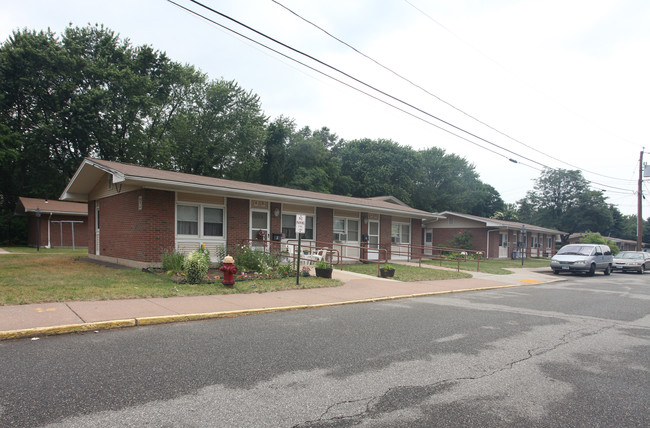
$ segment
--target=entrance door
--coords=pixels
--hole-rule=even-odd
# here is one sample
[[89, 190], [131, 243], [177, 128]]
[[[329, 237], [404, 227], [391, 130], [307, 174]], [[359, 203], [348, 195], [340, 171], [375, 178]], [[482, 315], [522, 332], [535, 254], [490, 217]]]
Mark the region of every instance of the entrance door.
[[410, 256], [410, 224], [406, 223], [392, 222], [391, 238], [392, 242], [391, 251], [391, 259], [398, 260], [409, 260]]
[[371, 220], [368, 223], [368, 260], [379, 260], [379, 222]]
[[334, 248], [337, 250], [344, 261], [357, 260], [361, 257], [359, 235], [359, 222], [358, 218], [353, 218], [335, 217], [333, 222], [334, 242]]
[[269, 239], [268, 215], [268, 211], [251, 211], [251, 233], [252, 247], [261, 249], [265, 248], [264, 240], [265, 241]]
[[99, 204], [96, 200], [95, 213], [95, 255], [99, 256], [100, 254], [100, 220], [99, 222], [100, 209]]
[[508, 250], [509, 246], [508, 237], [508, 233], [507, 231], [505, 232], [500, 232], [499, 243], [499, 252], [498, 257], [501, 258], [508, 258]]

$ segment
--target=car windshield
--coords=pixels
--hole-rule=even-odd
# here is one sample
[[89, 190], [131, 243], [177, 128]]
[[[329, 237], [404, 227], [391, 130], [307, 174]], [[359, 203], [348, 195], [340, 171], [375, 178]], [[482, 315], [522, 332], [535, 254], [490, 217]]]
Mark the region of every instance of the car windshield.
[[586, 256], [590, 256], [595, 247], [588, 246], [576, 245], [569, 245], [560, 249], [557, 254], [560, 255], [582, 255]]
[[645, 256], [641, 253], [637, 252], [620, 252], [616, 257], [616, 258], [623, 259], [643, 259], [644, 257]]

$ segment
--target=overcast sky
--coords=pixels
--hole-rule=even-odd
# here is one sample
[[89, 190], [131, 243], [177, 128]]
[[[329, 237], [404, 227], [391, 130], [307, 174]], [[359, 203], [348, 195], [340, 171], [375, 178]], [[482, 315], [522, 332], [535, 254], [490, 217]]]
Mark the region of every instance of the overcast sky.
[[[15, 29], [48, 29], [60, 33], [70, 23], [75, 26], [100, 23], [137, 45], [147, 44], [166, 53], [174, 61], [194, 65], [214, 79], [235, 80], [244, 88], [260, 95], [264, 112], [272, 119], [282, 115], [295, 119], [298, 126], [327, 127], [343, 139], [384, 138], [419, 149], [435, 146], [468, 159], [482, 180], [496, 188], [506, 202], [516, 202], [532, 189], [542, 167], [578, 169], [625, 214], [636, 214], [636, 193], [640, 152], [650, 145], [650, 2], [643, 0], [279, 0], [207, 0], [202, 3], [388, 94], [389, 98], [186, 0], [174, 1], [410, 113], [409, 115], [188, 13], [166, 0], [56, 0], [24, 0], [0, 4], [0, 40], [5, 41]], [[344, 41], [386, 68], [381, 67], [298, 17], [287, 8]], [[643, 218], [650, 217], [650, 198], [644, 202]], [[644, 182], [644, 191], [650, 195], [650, 188]]]

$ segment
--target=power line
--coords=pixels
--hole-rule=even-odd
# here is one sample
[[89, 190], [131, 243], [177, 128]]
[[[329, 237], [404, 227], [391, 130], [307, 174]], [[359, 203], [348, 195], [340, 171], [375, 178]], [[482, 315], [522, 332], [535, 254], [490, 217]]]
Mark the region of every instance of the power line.
[[281, 46], [320, 64], [360, 84], [393, 100], [447, 125], [455, 129], [500, 149], [546, 168], [551, 168], [540, 162], [517, 153], [468, 131], [411, 104], [399, 98], [377, 88], [337, 68], [291, 46], [286, 44], [227, 15], [201, 3], [196, 0], [188, 0], [205, 9], [237, 24]]
[[430, 121], [418, 116], [413, 113], [392, 104], [378, 97], [353, 86], [324, 72], [287, 55], [275, 49], [240, 33], [213, 20], [199, 13], [179, 4], [172, 0], [166, 0], [170, 3], [190, 13], [216, 25], [241, 37], [247, 40], [265, 48], [318, 73], [354, 90], [374, 99], [412, 117], [428, 124], [456, 137], [468, 142], [492, 153], [514, 162], [527, 166], [538, 171], [542, 170], [526, 164], [512, 160], [503, 154], [481, 145], [476, 142], [442, 127]]
[[[510, 70], [483, 52], [479, 49], [456, 34], [444, 25], [408, 0], [403, 0], [406, 3], [447, 32], [475, 51], [500, 68], [508, 72], [512, 72]], [[559, 105], [569, 112], [593, 124], [597, 127], [625, 142], [637, 145], [637, 144], [625, 138], [599, 126], [589, 118], [578, 114], [561, 103], [545, 95], [538, 89], [521, 79], [518, 79], [524, 84], [530, 87], [537, 93]], [[620, 180], [626, 180], [606, 176], [604, 177]], [[517, 74], [511, 73], [515, 78]]]
[[[475, 138], [516, 156], [537, 164], [545, 168], [554, 169], [542, 163], [526, 157], [472, 133], [413, 105], [397, 97], [387, 93], [359, 79], [308, 54], [275, 39], [225, 14], [194, 0], [189, 1], [207, 10], [241, 26], [293, 52], [306, 57], [378, 93], [421, 113], [449, 126]], [[446, 129], [427, 120], [351, 85], [285, 54], [202, 15], [171, 0], [166, 0], [171, 3], [214, 24], [278, 54], [283, 56], [333, 80], [398, 110], [448, 133], [486, 150], [503, 157], [515, 163], [519, 163], [539, 171], [539, 169], [515, 160]], [[600, 186], [626, 191], [629, 190], [599, 183], [591, 182]]]
[[[629, 182], [635, 182], [635, 180], [631, 180], [613, 177], [609, 176], [582, 168], [550, 155], [515, 138], [505, 133], [472, 115], [457, 107], [404, 76], [379, 62], [333, 34], [276, 0], [271, 0], [276, 4], [303, 21], [309, 24], [333, 39], [349, 48], [358, 54], [373, 62], [380, 67], [441, 102], [484, 126], [521, 145], [542, 155], [573, 168], [599, 176], [610, 179]], [[407, 0], [404, 1], [423, 14], [450, 33], [455, 35], [453, 32], [418, 8]]]

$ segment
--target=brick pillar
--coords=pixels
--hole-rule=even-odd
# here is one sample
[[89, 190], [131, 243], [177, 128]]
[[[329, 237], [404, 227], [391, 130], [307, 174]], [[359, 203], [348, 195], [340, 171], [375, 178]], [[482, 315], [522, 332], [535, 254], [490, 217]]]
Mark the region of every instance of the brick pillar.
[[422, 219], [413, 219], [411, 222], [411, 258], [418, 259], [422, 257], [423, 250], [422, 246], [423, 242], [422, 236], [423, 236]]
[[[368, 236], [368, 213], [362, 212], [361, 215], [361, 231], [362, 239], [364, 235]], [[367, 251], [368, 244], [368, 240], [361, 239], [360, 245], [361, 247], [360, 254], [360, 258], [365, 261], [368, 257], [368, 249]]]
[[[269, 239], [272, 239], [273, 234], [282, 234], [282, 226], [281, 222], [282, 216], [281, 203], [270, 203], [270, 234]], [[281, 241], [276, 241], [278, 242], [273, 241], [270, 246], [272, 251], [281, 251]], [[276, 208], [278, 211], [278, 215], [276, 218], [275, 213]]]
[[248, 199], [227, 198], [227, 245], [229, 253], [235, 252], [237, 247], [241, 245], [243, 240], [249, 239], [250, 229], [250, 225], [249, 221], [250, 217], [250, 204]]
[[96, 255], [95, 251], [96, 247], [95, 242], [96, 235], [95, 212], [96, 201], [88, 201], [88, 240], [87, 238], [88, 254]]
[[[380, 215], [380, 235], [379, 239], [380, 243], [380, 248], [386, 250], [386, 255], [387, 259], [391, 259], [391, 248], [392, 226], [392, 217], [387, 215]], [[382, 256], [380, 253], [380, 259]]]

